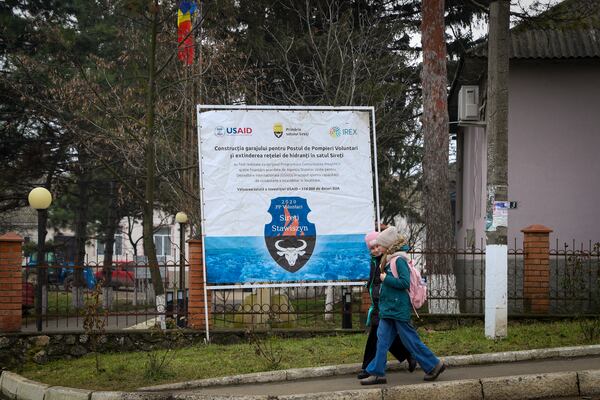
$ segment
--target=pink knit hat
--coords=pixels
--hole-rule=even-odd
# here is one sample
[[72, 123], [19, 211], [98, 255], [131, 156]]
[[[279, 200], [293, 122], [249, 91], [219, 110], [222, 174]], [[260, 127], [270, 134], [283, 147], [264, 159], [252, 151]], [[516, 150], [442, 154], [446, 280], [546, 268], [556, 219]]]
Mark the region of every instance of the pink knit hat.
[[371, 249], [376, 244], [375, 241], [377, 238], [379, 234], [380, 233], [376, 231], [372, 231], [368, 233], [367, 233], [365, 237], [365, 241], [368, 248]]

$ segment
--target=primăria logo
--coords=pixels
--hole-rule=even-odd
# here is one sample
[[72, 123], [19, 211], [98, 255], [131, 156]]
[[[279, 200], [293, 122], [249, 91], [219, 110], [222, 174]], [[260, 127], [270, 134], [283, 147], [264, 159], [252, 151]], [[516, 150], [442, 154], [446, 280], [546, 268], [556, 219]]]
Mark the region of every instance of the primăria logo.
[[273, 125], [273, 132], [276, 138], [281, 138], [283, 134], [283, 126], [282, 124], [278, 122]]

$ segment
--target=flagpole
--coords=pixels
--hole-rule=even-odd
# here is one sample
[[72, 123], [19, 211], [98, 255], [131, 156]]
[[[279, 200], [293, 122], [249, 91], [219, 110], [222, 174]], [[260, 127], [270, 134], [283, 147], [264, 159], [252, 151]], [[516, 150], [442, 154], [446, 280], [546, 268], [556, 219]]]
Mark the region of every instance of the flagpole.
[[[202, 104], [202, 69], [203, 65], [202, 40], [202, 24], [204, 23], [203, 6], [202, 0], [199, 0], [198, 9], [198, 18], [200, 18], [197, 34], [194, 35], [195, 44], [198, 51], [198, 66], [196, 75], [193, 80], [192, 87], [193, 95], [192, 127], [192, 132], [198, 125], [198, 114], [195, 110], [197, 104]], [[209, 295], [206, 286], [206, 263], [203, 262], [202, 268], [204, 275], [204, 325], [206, 332], [206, 341], [210, 343], [210, 325], [208, 313]], [[198, 135], [194, 131], [191, 136], [192, 140], [190, 144], [190, 151], [193, 151], [192, 161], [195, 165], [199, 165], [198, 152]], [[191, 188], [193, 192], [200, 194], [200, 176], [196, 174], [199, 170], [194, 167], [192, 177], [192, 184]], [[199, 211], [198, 232], [197, 236], [200, 240], [204, 240], [202, 232], [202, 207], [198, 207]], [[202, 257], [203, 261], [207, 261], [203, 250]], [[204, 250], [204, 242], [201, 247]]]
[[[193, 102], [192, 107], [193, 119], [191, 140], [189, 148], [193, 152], [192, 161], [196, 167], [198, 165], [197, 152], [198, 147], [197, 140], [197, 135], [194, 128], [197, 127], [196, 105], [202, 103], [201, 96], [202, 71], [203, 63], [202, 38], [203, 12], [203, 2], [200, 0], [198, 6], [198, 12], [199, 24], [194, 36], [195, 46], [198, 50], [197, 61], [197, 70], [193, 84], [192, 90], [193, 92]], [[194, 167], [193, 171], [191, 184], [190, 188], [193, 193], [199, 193], [199, 182], [198, 169]]]

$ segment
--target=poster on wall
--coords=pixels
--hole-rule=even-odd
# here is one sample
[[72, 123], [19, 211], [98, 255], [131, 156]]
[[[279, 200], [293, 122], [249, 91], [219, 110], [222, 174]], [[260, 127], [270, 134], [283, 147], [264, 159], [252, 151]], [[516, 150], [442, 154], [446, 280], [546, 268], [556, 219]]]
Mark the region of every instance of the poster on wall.
[[368, 279], [369, 256], [363, 240], [365, 233], [373, 229], [376, 217], [375, 212], [371, 148], [371, 108], [330, 108], [209, 106], [198, 106], [198, 122], [205, 264], [208, 284], [220, 285], [333, 281], [358, 281]]

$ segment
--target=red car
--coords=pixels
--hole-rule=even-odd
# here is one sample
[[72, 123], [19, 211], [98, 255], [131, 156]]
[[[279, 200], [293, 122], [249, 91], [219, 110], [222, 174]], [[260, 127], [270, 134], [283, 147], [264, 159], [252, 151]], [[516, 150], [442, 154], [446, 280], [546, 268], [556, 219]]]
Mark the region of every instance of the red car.
[[[117, 288], [126, 288], [134, 286], [134, 273], [126, 269], [126, 267], [134, 265], [130, 262], [117, 262], [113, 268], [111, 272], [111, 279], [110, 286]], [[106, 281], [105, 276], [105, 272], [103, 269], [99, 269], [95, 274], [96, 281], [98, 282], [102, 280]]]

